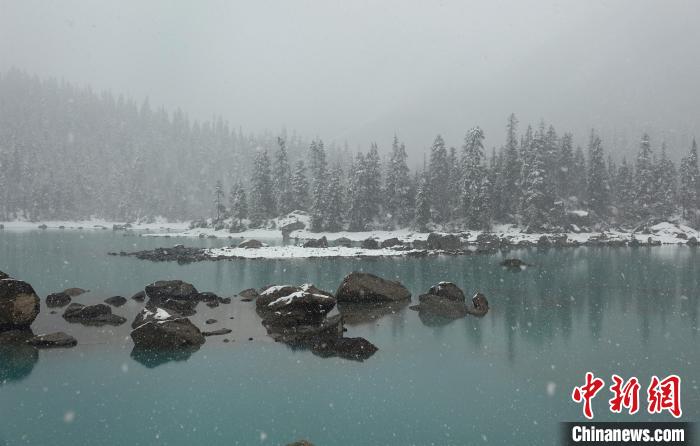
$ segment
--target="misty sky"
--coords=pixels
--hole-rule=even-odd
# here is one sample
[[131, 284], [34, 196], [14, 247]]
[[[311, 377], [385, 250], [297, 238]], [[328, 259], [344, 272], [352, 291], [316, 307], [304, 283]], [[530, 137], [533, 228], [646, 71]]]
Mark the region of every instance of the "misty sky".
[[700, 1], [439, 1], [217, 1], [0, 1], [0, 71], [12, 67], [130, 96], [139, 102], [149, 96], [152, 106], [180, 107], [195, 119], [219, 115], [247, 131], [293, 129], [304, 135], [366, 148], [372, 140], [386, 147], [396, 131], [413, 153], [425, 149], [439, 131], [451, 146], [460, 144], [466, 129], [478, 124], [485, 129], [488, 147], [502, 144], [507, 114], [514, 111], [523, 123], [545, 119], [561, 130], [575, 131], [577, 142], [584, 144], [591, 126], [601, 131], [607, 150], [635, 146], [642, 131], [649, 131], [656, 146], [662, 138], [684, 152], [692, 136], [700, 136]]

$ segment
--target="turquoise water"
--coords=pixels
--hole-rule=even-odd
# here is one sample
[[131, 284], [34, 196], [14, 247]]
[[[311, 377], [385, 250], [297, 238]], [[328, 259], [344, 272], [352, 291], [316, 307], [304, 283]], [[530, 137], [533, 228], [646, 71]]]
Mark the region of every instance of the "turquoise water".
[[[204, 318], [213, 317], [220, 321], [211, 328], [231, 327], [230, 344], [215, 336], [190, 357], [155, 365], [130, 356], [129, 326], [98, 328], [64, 324], [62, 318], [43, 307], [33, 331], [64, 330], [79, 338], [79, 347], [0, 359], [0, 445], [192, 445], [278, 445], [306, 437], [317, 445], [397, 445], [556, 444], [559, 421], [582, 420], [581, 407], [570, 400], [571, 388], [582, 384], [585, 371], [592, 371], [609, 383], [611, 373], [639, 377], [644, 388], [650, 376], [677, 373], [683, 378], [683, 420], [698, 421], [700, 410], [700, 359], [698, 319], [700, 292], [698, 250], [676, 246], [634, 249], [584, 248], [544, 251], [528, 250], [509, 253], [535, 265], [517, 274], [498, 267], [502, 255], [369, 260], [365, 259], [206, 262], [181, 266], [105, 255], [109, 251], [145, 249], [184, 242], [177, 239], [156, 239], [103, 232], [44, 231], [0, 232], [0, 270], [30, 282], [41, 296], [73, 286], [91, 289], [91, 294], [75, 298], [81, 302], [99, 301], [114, 294], [129, 296], [154, 280], [176, 277], [194, 283], [199, 290], [230, 296], [245, 288], [274, 283], [314, 283], [333, 292], [345, 274], [357, 269], [402, 281], [416, 296], [440, 280], [454, 281], [467, 292], [481, 291], [487, 295], [492, 310], [482, 319], [470, 317], [444, 324], [420, 320], [418, 313], [405, 308], [377, 319], [352, 317], [347, 336], [364, 336], [380, 349], [366, 363], [320, 357], [270, 341], [249, 303], [237, 302], [211, 310], [201, 305], [194, 321], [202, 328]], [[640, 413], [629, 418], [607, 412], [607, 391], [592, 403], [597, 420], [669, 420], [671, 416]], [[230, 240], [185, 240], [185, 245], [220, 246]], [[114, 311], [130, 318], [140, 307], [132, 303]]]

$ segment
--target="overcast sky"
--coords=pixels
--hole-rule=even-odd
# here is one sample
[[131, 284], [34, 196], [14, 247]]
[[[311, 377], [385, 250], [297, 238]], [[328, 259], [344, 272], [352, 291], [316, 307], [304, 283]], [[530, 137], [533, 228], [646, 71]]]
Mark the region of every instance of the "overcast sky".
[[523, 123], [552, 122], [560, 131], [571, 130], [583, 144], [591, 127], [599, 129], [609, 150], [635, 145], [642, 131], [651, 131], [654, 144], [664, 138], [684, 152], [693, 134], [700, 136], [700, 0], [456, 1], [260, 0], [244, 1], [86, 1], [0, 0], [0, 71], [13, 67], [127, 95], [139, 101], [148, 96], [153, 106], [180, 107], [193, 117], [206, 119], [216, 114], [247, 130], [292, 128], [304, 135], [366, 148], [372, 140], [386, 147], [395, 132], [407, 142], [410, 151], [421, 151], [441, 132], [451, 146], [460, 144], [466, 129], [478, 124], [486, 131], [488, 147], [503, 144], [506, 116], [514, 111]]

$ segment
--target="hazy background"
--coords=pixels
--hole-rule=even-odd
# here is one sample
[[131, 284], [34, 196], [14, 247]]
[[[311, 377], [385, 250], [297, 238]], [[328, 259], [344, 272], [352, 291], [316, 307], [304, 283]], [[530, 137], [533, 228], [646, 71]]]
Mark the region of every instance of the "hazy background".
[[217, 114], [248, 131], [294, 129], [302, 134], [367, 147], [372, 140], [387, 148], [395, 131], [407, 144], [409, 152], [421, 153], [439, 131], [450, 145], [459, 145], [466, 129], [477, 124], [485, 128], [488, 147], [503, 144], [506, 116], [514, 111], [523, 123], [545, 119], [561, 131], [572, 130], [578, 143], [584, 143], [591, 126], [601, 131], [607, 150], [626, 152], [635, 146], [642, 131], [649, 131], [656, 146], [665, 138], [674, 154], [687, 151], [691, 136], [700, 135], [700, 2], [696, 1], [439, 1], [187, 1], [0, 1], [0, 71], [14, 68], [128, 95], [139, 101], [148, 97], [152, 106], [181, 107], [193, 118], [209, 118]]

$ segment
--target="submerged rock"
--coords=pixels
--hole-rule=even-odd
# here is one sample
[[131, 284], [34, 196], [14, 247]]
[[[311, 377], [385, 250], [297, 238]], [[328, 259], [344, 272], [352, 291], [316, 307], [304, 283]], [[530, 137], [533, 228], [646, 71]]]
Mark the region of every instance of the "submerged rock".
[[154, 349], [135, 346], [130, 355], [131, 358], [148, 368], [154, 368], [167, 363], [172, 362], [186, 361], [190, 358], [192, 354], [199, 350], [200, 346], [194, 346], [172, 349]]
[[306, 440], [301, 440], [291, 443], [287, 444], [286, 446], [314, 446], [312, 443]]
[[249, 302], [255, 299], [259, 296], [259, 294], [257, 290], [253, 288], [249, 288], [239, 292], [238, 294], [241, 298], [241, 301], [248, 302]]
[[503, 260], [500, 264], [502, 267], [507, 268], [520, 270], [530, 265], [521, 260], [516, 258], [508, 258]]
[[219, 329], [210, 331], [204, 331], [203, 330], [202, 335], [206, 337], [211, 336], [224, 335], [228, 334], [232, 332], [232, 330], [227, 328], [221, 328], [223, 329]]
[[143, 302], [145, 300], [146, 296], [145, 290], [144, 292], [143, 290], [134, 294], [131, 298], [131, 299], [139, 302]]
[[366, 360], [379, 350], [377, 347], [367, 340], [361, 337], [350, 338], [338, 337], [339, 338], [319, 339], [310, 347], [313, 353], [320, 356], [327, 357], [337, 356], [346, 359], [361, 361]]
[[163, 320], [150, 320], [136, 327], [131, 333], [131, 337], [136, 347], [144, 349], [166, 350], [193, 347], [198, 347], [204, 343], [205, 339], [200, 330], [187, 318], [171, 318]]
[[52, 308], [63, 307], [71, 303], [71, 296], [64, 292], [60, 292], [58, 293], [53, 293], [48, 295], [45, 300], [47, 307]]
[[24, 328], [28, 328], [36, 318], [40, 310], [40, 300], [31, 285], [23, 281], [9, 278], [0, 279], [0, 329]]
[[89, 291], [81, 288], [77, 288], [75, 287], [73, 288], [69, 288], [64, 290], [63, 293], [64, 293], [71, 297], [76, 297], [85, 293]]
[[326, 236], [322, 236], [322, 237], [318, 239], [314, 239], [306, 241], [303, 245], [304, 248], [327, 248], [328, 246], [328, 242]]
[[108, 305], [100, 304], [87, 306], [77, 303], [71, 303], [66, 309], [62, 317], [72, 323], [80, 323], [84, 325], [98, 326], [105, 325], [121, 325], [127, 321], [124, 317], [112, 314], [112, 310]]
[[44, 334], [35, 336], [27, 340], [26, 343], [37, 348], [62, 348], [73, 347], [77, 345], [77, 340], [73, 337], [63, 332], [56, 332], [58, 333]]
[[104, 300], [104, 302], [112, 306], [117, 307], [123, 306], [123, 305], [127, 303], [127, 299], [125, 297], [121, 296], [114, 296]]
[[345, 277], [336, 292], [336, 299], [340, 302], [380, 302], [405, 300], [410, 299], [411, 293], [401, 283], [384, 279], [369, 273], [359, 272], [352, 272]]

